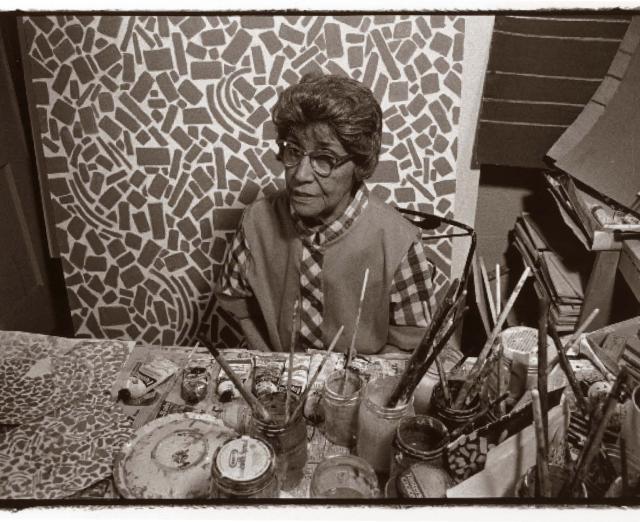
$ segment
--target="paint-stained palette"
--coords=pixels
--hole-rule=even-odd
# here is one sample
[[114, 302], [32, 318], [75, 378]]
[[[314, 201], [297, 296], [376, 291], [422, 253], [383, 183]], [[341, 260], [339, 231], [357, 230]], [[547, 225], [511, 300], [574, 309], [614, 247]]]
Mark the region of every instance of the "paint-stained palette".
[[170, 414], [151, 422], [139, 429], [132, 440], [126, 444], [116, 458], [113, 471], [116, 487], [123, 497], [133, 499], [171, 499], [208, 498], [211, 492], [211, 469], [214, 454], [217, 448], [237, 433], [228, 428], [218, 419], [210, 415], [194, 413]]

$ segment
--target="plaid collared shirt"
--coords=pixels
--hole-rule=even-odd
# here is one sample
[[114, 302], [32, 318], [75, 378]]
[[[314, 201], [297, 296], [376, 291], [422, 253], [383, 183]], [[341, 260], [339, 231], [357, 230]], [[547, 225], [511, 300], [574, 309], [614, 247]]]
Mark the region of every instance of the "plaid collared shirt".
[[[422, 241], [417, 240], [412, 244], [396, 271], [390, 290], [389, 300], [391, 324], [399, 326], [427, 326], [435, 307], [433, 288], [434, 265], [427, 259]], [[311, 228], [304, 225], [291, 209], [291, 214], [296, 228], [304, 245], [318, 247], [346, 232], [366, 207], [368, 203], [368, 190], [362, 186], [343, 214], [332, 223]], [[218, 284], [220, 292], [231, 297], [251, 297], [253, 293], [244, 274], [249, 251], [242, 228], [239, 229], [226, 255], [224, 266]], [[322, 299], [322, 289], [316, 287], [311, 290]]]

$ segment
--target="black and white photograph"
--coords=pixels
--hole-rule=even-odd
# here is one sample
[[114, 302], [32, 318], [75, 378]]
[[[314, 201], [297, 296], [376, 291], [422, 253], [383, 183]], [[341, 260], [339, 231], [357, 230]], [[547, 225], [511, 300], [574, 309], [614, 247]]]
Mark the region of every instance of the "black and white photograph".
[[0, 11], [0, 510], [18, 516], [39, 508], [64, 508], [90, 516], [97, 506], [117, 517], [119, 508], [142, 507], [147, 518], [167, 507], [201, 508], [199, 516], [217, 520], [229, 508], [261, 508], [244, 519], [286, 508], [292, 517], [336, 514], [367, 517], [429, 517], [426, 508], [466, 507], [465, 520], [479, 518], [468, 508], [498, 506], [496, 516], [518, 516], [511, 508], [634, 508], [640, 497], [640, 11], [629, 8], [584, 9], [523, 7], [505, 11], [423, 7], [289, 8], [210, 5], [187, 11], [178, 2], [170, 8], [70, 10], [51, 6]]

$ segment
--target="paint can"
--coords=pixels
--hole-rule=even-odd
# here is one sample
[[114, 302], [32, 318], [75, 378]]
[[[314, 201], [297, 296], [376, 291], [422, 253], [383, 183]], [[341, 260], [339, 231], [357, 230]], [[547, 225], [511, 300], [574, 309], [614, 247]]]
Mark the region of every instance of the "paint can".
[[218, 449], [213, 459], [212, 474], [213, 480], [212, 493], [215, 498], [239, 499], [244, 498], [278, 498], [279, 494], [278, 482], [276, 475], [276, 459], [275, 452], [266, 441], [245, 435], [241, 435], [228, 441]]

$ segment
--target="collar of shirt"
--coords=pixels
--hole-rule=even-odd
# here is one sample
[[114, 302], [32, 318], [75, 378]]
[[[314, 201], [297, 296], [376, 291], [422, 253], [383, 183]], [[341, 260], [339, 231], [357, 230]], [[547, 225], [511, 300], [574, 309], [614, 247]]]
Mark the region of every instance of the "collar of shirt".
[[295, 212], [292, 206], [289, 205], [290, 213], [297, 231], [303, 241], [308, 244], [315, 246], [321, 246], [345, 233], [366, 207], [368, 203], [368, 191], [365, 185], [362, 184], [349, 204], [340, 216], [330, 223], [325, 223], [312, 227], [306, 226]]

